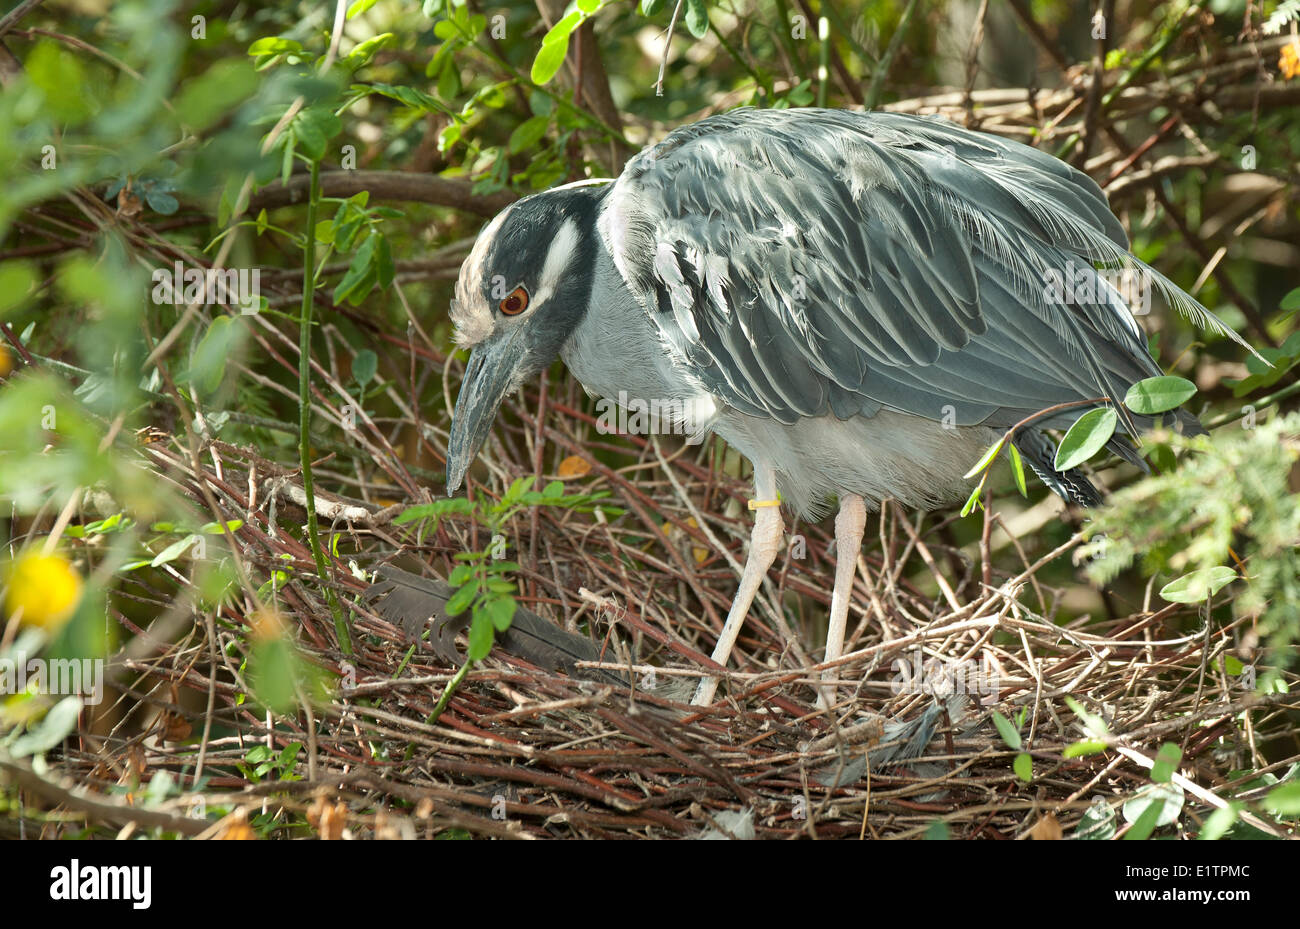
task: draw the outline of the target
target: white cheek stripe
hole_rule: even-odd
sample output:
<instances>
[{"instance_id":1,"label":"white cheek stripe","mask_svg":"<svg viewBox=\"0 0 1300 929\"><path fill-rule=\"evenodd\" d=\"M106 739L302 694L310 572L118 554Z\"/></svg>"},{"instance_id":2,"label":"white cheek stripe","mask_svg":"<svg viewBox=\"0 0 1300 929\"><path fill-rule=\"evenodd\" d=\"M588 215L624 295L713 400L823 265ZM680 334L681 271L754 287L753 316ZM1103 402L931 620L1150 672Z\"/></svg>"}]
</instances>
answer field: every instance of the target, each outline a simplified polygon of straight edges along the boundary
<instances>
[{"instance_id":1,"label":"white cheek stripe","mask_svg":"<svg viewBox=\"0 0 1300 929\"><path fill-rule=\"evenodd\" d=\"M491 309L485 304L477 287L480 281L487 254L510 208L509 207L496 216L480 233L460 272L456 288L456 299L452 307L452 321L455 327L454 339L462 347L471 347L489 336L494 328Z\"/></svg>"},{"instance_id":2,"label":"white cheek stripe","mask_svg":"<svg viewBox=\"0 0 1300 929\"><path fill-rule=\"evenodd\" d=\"M562 275L569 265L576 251L579 239L579 231L576 222L571 218L566 218L560 227L548 250L541 274L538 292L532 296L531 303L539 306L554 293L560 282Z\"/></svg>"}]
</instances>

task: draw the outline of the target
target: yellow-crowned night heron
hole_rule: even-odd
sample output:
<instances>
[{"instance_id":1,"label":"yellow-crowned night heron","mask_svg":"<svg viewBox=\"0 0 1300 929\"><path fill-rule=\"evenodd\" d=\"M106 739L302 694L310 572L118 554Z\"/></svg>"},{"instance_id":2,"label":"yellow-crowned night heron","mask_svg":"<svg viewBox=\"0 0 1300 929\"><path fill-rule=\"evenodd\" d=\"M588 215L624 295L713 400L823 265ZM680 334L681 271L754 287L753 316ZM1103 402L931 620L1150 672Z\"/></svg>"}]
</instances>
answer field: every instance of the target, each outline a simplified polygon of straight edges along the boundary
<instances>
[{"instance_id":1,"label":"yellow-crowned night heron","mask_svg":"<svg viewBox=\"0 0 1300 929\"><path fill-rule=\"evenodd\" d=\"M1226 332L1203 307L1129 253L1126 235L1097 186L1087 176L1036 149L934 119L896 114L797 109L732 111L682 128L632 159L617 180L569 185L515 202L484 228L460 273L452 314L461 344L473 348L453 418L447 465L447 493L458 490L504 396L560 357L590 393L681 410L693 430L718 434L753 462L757 504L780 502L802 515L816 516L836 497L836 567L825 659L840 656L866 512L887 497L926 510L964 499L972 489L963 474L1008 427L1050 406L1093 398L1122 399L1133 382L1161 373L1127 305L1096 267L1135 269L1181 311ZM723 665L784 533L779 507L759 505L741 583L712 658ZM1085 506L1101 499L1085 475L1054 470L1054 447L1042 429L1067 426L1085 410L1078 406L1037 421L1014 438L1022 457L1053 491ZM1118 431L1108 447L1141 466L1134 446ZM694 702L711 703L718 680L703 679ZM1120 431L1131 435L1152 420L1124 416ZM1173 416L1182 428L1199 429L1194 417L1181 409Z\"/></svg>"}]
</instances>

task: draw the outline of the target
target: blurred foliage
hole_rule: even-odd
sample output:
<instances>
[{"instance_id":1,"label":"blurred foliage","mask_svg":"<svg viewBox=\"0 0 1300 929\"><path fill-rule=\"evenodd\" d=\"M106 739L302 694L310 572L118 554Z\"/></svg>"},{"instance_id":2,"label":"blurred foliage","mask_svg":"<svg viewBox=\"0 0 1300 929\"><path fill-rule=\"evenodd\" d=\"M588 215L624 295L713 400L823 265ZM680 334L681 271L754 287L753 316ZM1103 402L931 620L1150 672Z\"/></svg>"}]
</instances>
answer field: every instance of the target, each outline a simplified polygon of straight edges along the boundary
<instances>
[{"instance_id":1,"label":"blurred foliage","mask_svg":"<svg viewBox=\"0 0 1300 929\"><path fill-rule=\"evenodd\" d=\"M1300 413L1293 413L1250 428L1221 430L1214 438L1167 436L1173 447L1191 452L1176 470L1148 478L1117 491L1087 525L1088 541L1079 556L1089 558L1087 573L1099 583L1107 583L1138 559L1147 573L1175 573L1190 578L1184 585L1167 585L1162 592L1169 601L1184 602L1207 599L1238 574L1231 566L1239 562L1246 584L1231 599L1236 616L1258 617L1258 634L1272 647L1271 661L1284 666L1292 660L1288 647L1300 637L1300 499L1293 485L1300 460Z\"/></svg>"}]
</instances>

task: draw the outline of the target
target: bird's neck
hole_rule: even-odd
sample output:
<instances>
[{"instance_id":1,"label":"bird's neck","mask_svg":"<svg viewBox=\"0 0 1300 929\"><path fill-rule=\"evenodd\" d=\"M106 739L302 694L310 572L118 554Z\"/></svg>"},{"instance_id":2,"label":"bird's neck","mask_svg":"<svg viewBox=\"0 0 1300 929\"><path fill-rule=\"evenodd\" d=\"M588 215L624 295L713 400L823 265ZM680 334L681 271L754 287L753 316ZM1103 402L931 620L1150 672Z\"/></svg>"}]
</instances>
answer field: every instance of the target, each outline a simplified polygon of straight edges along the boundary
<instances>
[{"instance_id":1,"label":"bird's neck","mask_svg":"<svg viewBox=\"0 0 1300 929\"><path fill-rule=\"evenodd\" d=\"M659 336L646 312L637 302L623 281L602 238L598 234L594 244L591 295L585 312L561 350L561 357L570 371L590 393L620 403L620 396L649 400L671 398L674 393L666 369L671 363L662 349Z\"/></svg>"}]
</instances>

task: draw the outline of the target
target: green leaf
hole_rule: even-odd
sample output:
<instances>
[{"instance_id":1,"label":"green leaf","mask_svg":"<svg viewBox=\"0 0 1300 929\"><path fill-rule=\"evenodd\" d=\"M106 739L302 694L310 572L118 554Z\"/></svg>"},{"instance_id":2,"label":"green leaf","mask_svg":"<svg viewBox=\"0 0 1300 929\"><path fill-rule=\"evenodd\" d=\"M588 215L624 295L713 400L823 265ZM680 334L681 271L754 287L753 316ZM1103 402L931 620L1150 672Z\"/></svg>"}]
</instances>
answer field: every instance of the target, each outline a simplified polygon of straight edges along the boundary
<instances>
[{"instance_id":1,"label":"green leaf","mask_svg":"<svg viewBox=\"0 0 1300 929\"><path fill-rule=\"evenodd\" d=\"M1293 311L1300 310L1300 288L1297 288L1284 295L1280 303L1280 309L1288 311Z\"/></svg>"},{"instance_id":2,"label":"green leaf","mask_svg":"<svg viewBox=\"0 0 1300 929\"><path fill-rule=\"evenodd\" d=\"M224 378L228 360L241 340L244 332L234 316L220 315L213 320L195 348L191 357L187 377L190 383L202 394L212 394L219 388Z\"/></svg>"},{"instance_id":3,"label":"green leaf","mask_svg":"<svg viewBox=\"0 0 1300 929\"><path fill-rule=\"evenodd\" d=\"M210 522L203 525L200 529L200 533L211 535L223 535L226 529L233 533L237 531L244 525L244 521L239 519L228 520L223 523L215 522Z\"/></svg>"},{"instance_id":4,"label":"green leaf","mask_svg":"<svg viewBox=\"0 0 1300 929\"><path fill-rule=\"evenodd\" d=\"M695 39L703 39L709 32L709 22L707 8L704 0L685 0L685 23L688 30Z\"/></svg>"},{"instance_id":5,"label":"green leaf","mask_svg":"<svg viewBox=\"0 0 1300 929\"><path fill-rule=\"evenodd\" d=\"M287 186L292 175L294 153L297 145L297 138L291 133L287 133L282 136L283 142L283 149L281 163L281 183Z\"/></svg>"},{"instance_id":6,"label":"green leaf","mask_svg":"<svg viewBox=\"0 0 1300 929\"><path fill-rule=\"evenodd\" d=\"M82 708L82 700L74 696L67 696L54 705L35 728L18 737L9 747L9 754L16 758L42 753L53 749L76 730L78 718Z\"/></svg>"},{"instance_id":7,"label":"green leaf","mask_svg":"<svg viewBox=\"0 0 1300 929\"><path fill-rule=\"evenodd\" d=\"M468 642L468 659L472 661L479 661L486 657L492 647L494 636L494 626L486 614L476 615L471 623L467 636Z\"/></svg>"},{"instance_id":8,"label":"green leaf","mask_svg":"<svg viewBox=\"0 0 1300 929\"><path fill-rule=\"evenodd\" d=\"M585 17L589 17L599 11L603 4L603 0L577 0L576 5L578 9Z\"/></svg>"},{"instance_id":9,"label":"green leaf","mask_svg":"<svg viewBox=\"0 0 1300 929\"><path fill-rule=\"evenodd\" d=\"M1033 779L1033 772L1032 757L1027 753L1022 752L1015 757L1013 764L1013 769L1017 776L1023 781L1029 784Z\"/></svg>"},{"instance_id":10,"label":"green leaf","mask_svg":"<svg viewBox=\"0 0 1300 929\"><path fill-rule=\"evenodd\" d=\"M1285 816L1300 815L1300 781L1288 781L1271 790L1263 800L1264 807L1273 812Z\"/></svg>"},{"instance_id":11,"label":"green leaf","mask_svg":"<svg viewBox=\"0 0 1300 929\"><path fill-rule=\"evenodd\" d=\"M265 37L255 41L250 45L247 54L252 57L292 53L299 53L303 52L303 46L298 41L277 37Z\"/></svg>"},{"instance_id":12,"label":"green leaf","mask_svg":"<svg viewBox=\"0 0 1300 929\"><path fill-rule=\"evenodd\" d=\"M1216 809L1206 820L1197 838L1201 840L1218 840L1237 822L1240 806L1231 802L1227 807Z\"/></svg>"},{"instance_id":13,"label":"green leaf","mask_svg":"<svg viewBox=\"0 0 1300 929\"><path fill-rule=\"evenodd\" d=\"M186 125L196 130L203 130L215 124L239 104L257 91L261 80L251 64L244 60L227 59L216 62L202 75L184 84L174 105L177 112Z\"/></svg>"},{"instance_id":14,"label":"green leaf","mask_svg":"<svg viewBox=\"0 0 1300 929\"><path fill-rule=\"evenodd\" d=\"M946 822L939 820L934 820L928 826L924 835L924 840L932 840L945 841L951 839L949 827Z\"/></svg>"},{"instance_id":15,"label":"green leaf","mask_svg":"<svg viewBox=\"0 0 1300 929\"><path fill-rule=\"evenodd\" d=\"M333 300L337 303L347 300L355 305L369 293L378 278L372 265L376 249L376 241L380 234L372 232L365 240L354 255L348 270L333 292Z\"/></svg>"},{"instance_id":16,"label":"green leaf","mask_svg":"<svg viewBox=\"0 0 1300 929\"><path fill-rule=\"evenodd\" d=\"M1122 806L1122 814L1133 826L1124 836L1128 839L1145 839L1158 827L1170 825L1177 820L1183 808L1184 794L1181 788L1172 784L1153 784L1142 788Z\"/></svg>"},{"instance_id":17,"label":"green leaf","mask_svg":"<svg viewBox=\"0 0 1300 929\"><path fill-rule=\"evenodd\" d=\"M47 39L40 39L22 65L31 84L43 91L45 112L59 122L78 123L91 114L91 88L86 85L84 66L78 57L55 42Z\"/></svg>"},{"instance_id":18,"label":"green leaf","mask_svg":"<svg viewBox=\"0 0 1300 929\"><path fill-rule=\"evenodd\" d=\"M346 17L349 20L365 12L375 5L378 0L356 0L347 8Z\"/></svg>"},{"instance_id":19,"label":"green leaf","mask_svg":"<svg viewBox=\"0 0 1300 929\"><path fill-rule=\"evenodd\" d=\"M1160 596L1170 602L1181 603L1198 603L1211 597L1228 584L1237 578L1237 572L1231 568L1223 566L1216 566L1191 572L1166 584L1160 591Z\"/></svg>"},{"instance_id":20,"label":"green leaf","mask_svg":"<svg viewBox=\"0 0 1300 929\"><path fill-rule=\"evenodd\" d=\"M352 363L352 374L355 381L363 387L373 379L377 372L377 354L370 349L364 349L356 353Z\"/></svg>"},{"instance_id":21,"label":"green leaf","mask_svg":"<svg viewBox=\"0 0 1300 929\"><path fill-rule=\"evenodd\" d=\"M504 632L510 627L518 605L512 597L500 597L488 601L484 607L484 611L497 631Z\"/></svg>"},{"instance_id":22,"label":"green leaf","mask_svg":"<svg viewBox=\"0 0 1300 929\"><path fill-rule=\"evenodd\" d=\"M1098 740L1082 740L1066 747L1063 752L1063 758L1072 759L1101 753L1108 749L1108 743Z\"/></svg>"},{"instance_id":23,"label":"green leaf","mask_svg":"<svg viewBox=\"0 0 1300 929\"><path fill-rule=\"evenodd\" d=\"M291 124L292 132L301 149L313 160L320 160L324 156L328 140L342 131L342 122L328 106L316 105L304 109L296 116Z\"/></svg>"},{"instance_id":24,"label":"green leaf","mask_svg":"<svg viewBox=\"0 0 1300 929\"><path fill-rule=\"evenodd\" d=\"M376 82L364 85L355 85L357 89L366 90L398 101L417 110L440 113L449 116L454 116L452 110L436 98L415 88Z\"/></svg>"},{"instance_id":25,"label":"green leaf","mask_svg":"<svg viewBox=\"0 0 1300 929\"><path fill-rule=\"evenodd\" d=\"M27 261L9 261L0 266L0 319L6 311L23 304L36 282L36 276L33 266Z\"/></svg>"},{"instance_id":26,"label":"green leaf","mask_svg":"<svg viewBox=\"0 0 1300 929\"><path fill-rule=\"evenodd\" d=\"M976 485L968 499L960 512L960 517L965 517L977 507L980 503L980 498L983 487L982 483Z\"/></svg>"},{"instance_id":27,"label":"green leaf","mask_svg":"<svg viewBox=\"0 0 1300 929\"><path fill-rule=\"evenodd\" d=\"M1130 820L1133 824L1129 830L1124 834L1123 839L1131 841L1147 840L1157 827L1163 808L1162 804L1148 801L1138 809L1140 810L1135 819ZM1128 819L1129 803L1124 805L1125 818Z\"/></svg>"},{"instance_id":28,"label":"green leaf","mask_svg":"<svg viewBox=\"0 0 1300 929\"><path fill-rule=\"evenodd\" d=\"M963 475L963 479L969 479L981 472L990 464L999 453L1005 441L1005 436L988 449L974 466L967 472Z\"/></svg>"},{"instance_id":29,"label":"green leaf","mask_svg":"<svg viewBox=\"0 0 1300 929\"><path fill-rule=\"evenodd\" d=\"M172 562L188 552L199 537L195 534L191 534L171 544L156 556L150 563L153 568Z\"/></svg>"},{"instance_id":30,"label":"green leaf","mask_svg":"<svg viewBox=\"0 0 1300 929\"><path fill-rule=\"evenodd\" d=\"M295 682L299 677L301 670L298 658L290 641L283 637L278 636L254 643L250 659L249 677L254 694L258 702L275 712L286 712L297 705Z\"/></svg>"},{"instance_id":31,"label":"green leaf","mask_svg":"<svg viewBox=\"0 0 1300 929\"><path fill-rule=\"evenodd\" d=\"M1085 462L1104 446L1114 433L1118 419L1116 411L1111 407L1106 407L1089 411L1079 418L1068 430L1057 451L1054 467L1059 471L1066 471Z\"/></svg>"},{"instance_id":32,"label":"green leaf","mask_svg":"<svg viewBox=\"0 0 1300 929\"><path fill-rule=\"evenodd\" d=\"M1005 744L1014 751L1019 751L1022 746L1021 737L1015 726L1001 713L994 711L992 715L993 721L998 732Z\"/></svg>"},{"instance_id":33,"label":"green leaf","mask_svg":"<svg viewBox=\"0 0 1300 929\"><path fill-rule=\"evenodd\" d=\"M530 78L534 84L543 85L552 80L563 64L568 51L568 40L567 33L563 40L543 44L533 63L530 74Z\"/></svg>"},{"instance_id":34,"label":"green leaf","mask_svg":"<svg viewBox=\"0 0 1300 929\"><path fill-rule=\"evenodd\" d=\"M1013 443L1009 445L1009 455L1012 472L1018 489L1023 497L1028 497L1027 488L1026 477L1021 457L1016 447Z\"/></svg>"},{"instance_id":35,"label":"green leaf","mask_svg":"<svg viewBox=\"0 0 1300 929\"><path fill-rule=\"evenodd\" d=\"M1196 387L1192 382L1184 378L1175 376L1158 376L1144 379L1132 385L1126 395L1125 404L1133 412L1144 415L1154 415L1171 410L1181 405L1195 395Z\"/></svg>"},{"instance_id":36,"label":"green leaf","mask_svg":"<svg viewBox=\"0 0 1300 929\"><path fill-rule=\"evenodd\" d=\"M1112 838L1117 830L1115 825L1116 813L1108 804L1100 800L1093 803L1084 814L1074 831L1073 838L1083 840L1097 840L1106 841Z\"/></svg>"},{"instance_id":37,"label":"green leaf","mask_svg":"<svg viewBox=\"0 0 1300 929\"><path fill-rule=\"evenodd\" d=\"M1155 443L1148 447L1147 454L1153 466L1161 473L1168 473L1176 468L1176 458L1172 449L1167 443Z\"/></svg>"},{"instance_id":38,"label":"green leaf","mask_svg":"<svg viewBox=\"0 0 1300 929\"><path fill-rule=\"evenodd\" d=\"M447 601L445 605L445 611L448 616L458 616L470 607L478 592L478 586L472 580L456 590Z\"/></svg>"},{"instance_id":39,"label":"green leaf","mask_svg":"<svg viewBox=\"0 0 1300 929\"><path fill-rule=\"evenodd\" d=\"M1275 370L1279 365L1287 360L1283 352L1279 349L1268 347L1261 347L1257 355L1253 353L1246 357L1245 361L1248 371L1255 375L1266 375Z\"/></svg>"},{"instance_id":40,"label":"green leaf","mask_svg":"<svg viewBox=\"0 0 1300 929\"><path fill-rule=\"evenodd\" d=\"M381 288L386 289L391 285L395 277L395 268L388 239L385 235L377 233L377 242L375 250L374 270L376 271L378 284Z\"/></svg>"},{"instance_id":41,"label":"green leaf","mask_svg":"<svg viewBox=\"0 0 1300 929\"><path fill-rule=\"evenodd\" d=\"M359 68L370 62L376 53L384 47L393 43L396 37L391 33L382 33L360 43L346 56L346 63L353 68Z\"/></svg>"},{"instance_id":42,"label":"green leaf","mask_svg":"<svg viewBox=\"0 0 1300 929\"><path fill-rule=\"evenodd\" d=\"M1226 673L1233 676L1240 676L1245 668L1243 662L1231 655L1223 655L1223 666Z\"/></svg>"},{"instance_id":43,"label":"green leaf","mask_svg":"<svg viewBox=\"0 0 1300 929\"><path fill-rule=\"evenodd\" d=\"M334 220L322 220L317 223L315 229L315 237L317 242L324 244L333 244L336 233L336 225Z\"/></svg>"},{"instance_id":44,"label":"green leaf","mask_svg":"<svg viewBox=\"0 0 1300 929\"><path fill-rule=\"evenodd\" d=\"M580 12L575 10L558 21L543 37L542 41L543 45L563 43L567 47L570 35L583 21L586 17Z\"/></svg>"},{"instance_id":45,"label":"green leaf","mask_svg":"<svg viewBox=\"0 0 1300 929\"><path fill-rule=\"evenodd\" d=\"M790 89L787 93L785 99L796 106L806 106L811 104L816 97L812 89L812 84L811 79L805 79Z\"/></svg>"},{"instance_id":46,"label":"green leaf","mask_svg":"<svg viewBox=\"0 0 1300 929\"><path fill-rule=\"evenodd\" d=\"M1090 733L1095 736L1108 736L1108 728L1102 719L1086 710L1073 696L1065 695L1063 699L1072 712L1083 722Z\"/></svg>"},{"instance_id":47,"label":"green leaf","mask_svg":"<svg viewBox=\"0 0 1300 929\"><path fill-rule=\"evenodd\" d=\"M511 154L517 154L533 147L544 137L550 122L549 117L541 116L535 116L526 120L514 129L509 139L508 148Z\"/></svg>"},{"instance_id":48,"label":"green leaf","mask_svg":"<svg viewBox=\"0 0 1300 929\"><path fill-rule=\"evenodd\" d=\"M173 215L179 208L179 203L177 199L167 192L154 189L145 189L144 193L146 202L153 211L161 215Z\"/></svg>"},{"instance_id":49,"label":"green leaf","mask_svg":"<svg viewBox=\"0 0 1300 929\"><path fill-rule=\"evenodd\" d=\"M666 0L641 0L640 10L642 15L648 17L656 15L664 6Z\"/></svg>"},{"instance_id":50,"label":"green leaf","mask_svg":"<svg viewBox=\"0 0 1300 929\"><path fill-rule=\"evenodd\" d=\"M1157 783L1166 783L1170 782L1175 771L1182 758L1182 752L1179 746L1167 742L1162 744L1157 753L1154 764L1151 770L1151 779Z\"/></svg>"}]
</instances>

